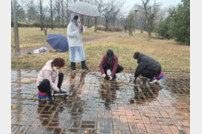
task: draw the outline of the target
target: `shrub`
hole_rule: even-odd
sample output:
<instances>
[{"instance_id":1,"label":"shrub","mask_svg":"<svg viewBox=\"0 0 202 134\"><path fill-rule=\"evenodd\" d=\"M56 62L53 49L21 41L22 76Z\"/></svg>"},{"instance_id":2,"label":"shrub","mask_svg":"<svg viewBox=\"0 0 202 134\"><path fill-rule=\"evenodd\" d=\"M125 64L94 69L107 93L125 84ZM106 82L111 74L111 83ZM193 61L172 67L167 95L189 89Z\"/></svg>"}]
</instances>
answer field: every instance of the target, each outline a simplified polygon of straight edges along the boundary
<instances>
[{"instance_id":1,"label":"shrub","mask_svg":"<svg viewBox=\"0 0 202 134\"><path fill-rule=\"evenodd\" d=\"M97 30L105 31L118 32L124 31L123 30L123 28L117 28L109 27L107 31L106 28L107 27L100 25L98 25L97 28Z\"/></svg>"},{"instance_id":2,"label":"shrub","mask_svg":"<svg viewBox=\"0 0 202 134\"><path fill-rule=\"evenodd\" d=\"M40 27L40 23L35 22L35 23L24 23L24 22L20 22L18 23L18 27ZM67 27L67 24L62 25L62 24L56 24L54 25L55 28L64 28ZM47 25L47 24L43 24L46 25L46 27L51 28L51 25L50 24ZM11 27L13 27L14 25L13 22L11 21ZM45 26L44 27L45 27Z\"/></svg>"}]
</instances>

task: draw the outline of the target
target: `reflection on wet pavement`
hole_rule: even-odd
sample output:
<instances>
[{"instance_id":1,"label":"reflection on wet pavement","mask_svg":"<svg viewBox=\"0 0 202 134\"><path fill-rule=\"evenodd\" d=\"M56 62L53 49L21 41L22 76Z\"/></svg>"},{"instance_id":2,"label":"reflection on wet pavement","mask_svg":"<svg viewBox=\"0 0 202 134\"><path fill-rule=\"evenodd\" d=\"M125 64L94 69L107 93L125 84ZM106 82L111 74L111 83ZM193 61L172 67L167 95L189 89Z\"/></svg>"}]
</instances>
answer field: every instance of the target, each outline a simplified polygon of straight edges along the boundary
<instances>
[{"instance_id":1,"label":"reflection on wet pavement","mask_svg":"<svg viewBox=\"0 0 202 134\"><path fill-rule=\"evenodd\" d=\"M190 129L190 98L189 75L185 77L174 78L170 77L166 78L158 85L152 84L150 86L144 78L138 80L136 84L132 83L131 80L133 74L118 74L116 81L104 81L99 73L85 73L65 74L65 76L62 89L68 92L69 96L67 98L61 97L56 97L54 104L47 104L45 100L39 100L37 97L37 91L34 80L37 76L38 72L34 71L12 70L11 97L12 95L11 103L12 107L11 120L12 133L45 134L55 133L56 134L77 134L112 133L116 134L135 133L145 134L149 133L160 134L166 133L181 134L188 134Z\"/></svg>"}]
</instances>

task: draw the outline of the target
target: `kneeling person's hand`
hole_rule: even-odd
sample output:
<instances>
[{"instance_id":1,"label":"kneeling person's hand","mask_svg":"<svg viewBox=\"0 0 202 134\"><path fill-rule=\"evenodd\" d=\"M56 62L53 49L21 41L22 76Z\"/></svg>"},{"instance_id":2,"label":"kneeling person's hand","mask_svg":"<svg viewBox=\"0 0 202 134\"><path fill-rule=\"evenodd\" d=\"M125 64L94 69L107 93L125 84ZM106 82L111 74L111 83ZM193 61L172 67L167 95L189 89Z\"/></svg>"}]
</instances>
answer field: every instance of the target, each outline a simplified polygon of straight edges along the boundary
<instances>
[{"instance_id":1,"label":"kneeling person's hand","mask_svg":"<svg viewBox=\"0 0 202 134\"><path fill-rule=\"evenodd\" d=\"M135 83L137 78L137 77L135 77L134 80Z\"/></svg>"},{"instance_id":2,"label":"kneeling person's hand","mask_svg":"<svg viewBox=\"0 0 202 134\"><path fill-rule=\"evenodd\" d=\"M114 77L110 76L109 80L113 80L111 79Z\"/></svg>"},{"instance_id":3,"label":"kneeling person's hand","mask_svg":"<svg viewBox=\"0 0 202 134\"><path fill-rule=\"evenodd\" d=\"M106 75L106 74L102 74L102 75L105 79Z\"/></svg>"}]
</instances>

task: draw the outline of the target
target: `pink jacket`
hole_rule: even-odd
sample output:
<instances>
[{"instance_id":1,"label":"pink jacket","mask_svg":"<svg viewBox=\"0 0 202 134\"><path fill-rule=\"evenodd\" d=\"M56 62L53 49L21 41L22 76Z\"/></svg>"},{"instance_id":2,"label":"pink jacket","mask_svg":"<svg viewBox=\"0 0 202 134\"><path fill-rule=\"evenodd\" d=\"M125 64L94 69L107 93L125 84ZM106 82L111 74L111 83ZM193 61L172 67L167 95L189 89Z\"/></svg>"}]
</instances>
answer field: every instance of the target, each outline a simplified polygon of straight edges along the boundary
<instances>
[{"instance_id":1,"label":"pink jacket","mask_svg":"<svg viewBox=\"0 0 202 134\"><path fill-rule=\"evenodd\" d=\"M53 70L52 65L51 67L51 62L54 60L49 60L45 65L40 71L38 75L36 85L38 86L44 79L48 79L50 82L51 89L55 91L57 91L60 89L57 87L58 81L58 71Z\"/></svg>"}]
</instances>

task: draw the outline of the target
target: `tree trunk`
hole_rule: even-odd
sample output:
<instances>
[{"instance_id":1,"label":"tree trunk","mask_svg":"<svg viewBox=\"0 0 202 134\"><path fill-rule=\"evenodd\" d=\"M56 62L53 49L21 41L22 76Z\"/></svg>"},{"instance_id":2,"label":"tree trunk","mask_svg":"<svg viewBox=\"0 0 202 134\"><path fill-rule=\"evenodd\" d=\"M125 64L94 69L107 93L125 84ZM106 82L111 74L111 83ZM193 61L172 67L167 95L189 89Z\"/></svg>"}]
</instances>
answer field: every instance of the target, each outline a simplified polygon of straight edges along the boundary
<instances>
[{"instance_id":1,"label":"tree trunk","mask_svg":"<svg viewBox=\"0 0 202 134\"><path fill-rule=\"evenodd\" d=\"M106 31L108 31L109 30L108 25L108 19L105 20L106 26Z\"/></svg>"},{"instance_id":2,"label":"tree trunk","mask_svg":"<svg viewBox=\"0 0 202 134\"><path fill-rule=\"evenodd\" d=\"M84 17L85 16L81 15L81 22L84 26Z\"/></svg>"},{"instance_id":3,"label":"tree trunk","mask_svg":"<svg viewBox=\"0 0 202 134\"><path fill-rule=\"evenodd\" d=\"M94 32L97 32L97 18L98 20L97 16L95 19L94 28Z\"/></svg>"},{"instance_id":4,"label":"tree trunk","mask_svg":"<svg viewBox=\"0 0 202 134\"><path fill-rule=\"evenodd\" d=\"M57 3L57 8L58 18L57 19L59 25L60 23L60 0L58 0Z\"/></svg>"},{"instance_id":5,"label":"tree trunk","mask_svg":"<svg viewBox=\"0 0 202 134\"><path fill-rule=\"evenodd\" d=\"M90 20L91 20L88 16L87 18L87 27L90 28Z\"/></svg>"},{"instance_id":6,"label":"tree trunk","mask_svg":"<svg viewBox=\"0 0 202 134\"><path fill-rule=\"evenodd\" d=\"M151 31L149 29L148 34L148 40L152 39L151 38Z\"/></svg>"},{"instance_id":7,"label":"tree trunk","mask_svg":"<svg viewBox=\"0 0 202 134\"><path fill-rule=\"evenodd\" d=\"M114 31L116 27L115 24L115 20L113 23Z\"/></svg>"},{"instance_id":8,"label":"tree trunk","mask_svg":"<svg viewBox=\"0 0 202 134\"><path fill-rule=\"evenodd\" d=\"M141 33L143 33L143 20L141 19L140 25L141 29Z\"/></svg>"},{"instance_id":9,"label":"tree trunk","mask_svg":"<svg viewBox=\"0 0 202 134\"><path fill-rule=\"evenodd\" d=\"M46 35L47 37L47 34L48 28L44 28L45 37Z\"/></svg>"},{"instance_id":10,"label":"tree trunk","mask_svg":"<svg viewBox=\"0 0 202 134\"><path fill-rule=\"evenodd\" d=\"M69 14L68 11L66 11L66 19L67 25L69 22L68 18ZM66 2L66 8L68 8L68 0Z\"/></svg>"},{"instance_id":11,"label":"tree trunk","mask_svg":"<svg viewBox=\"0 0 202 134\"><path fill-rule=\"evenodd\" d=\"M17 17L16 6L16 0L13 0L13 4L12 2L13 6L12 4L13 8L13 12L14 24L14 32L15 46L15 56L16 56L20 55L19 46L19 42L18 27Z\"/></svg>"},{"instance_id":12,"label":"tree trunk","mask_svg":"<svg viewBox=\"0 0 202 134\"><path fill-rule=\"evenodd\" d=\"M115 27L116 23L115 25L116 21L116 18L113 18L113 27L115 30L116 26Z\"/></svg>"},{"instance_id":13,"label":"tree trunk","mask_svg":"<svg viewBox=\"0 0 202 134\"><path fill-rule=\"evenodd\" d=\"M52 0L50 0L50 11L51 15L50 13L51 23L51 29L54 29L53 16L53 11Z\"/></svg>"},{"instance_id":14,"label":"tree trunk","mask_svg":"<svg viewBox=\"0 0 202 134\"><path fill-rule=\"evenodd\" d=\"M61 0L61 6L62 10L61 8L62 18L62 25L64 25L64 4L63 6L64 2L65 1Z\"/></svg>"},{"instance_id":15,"label":"tree trunk","mask_svg":"<svg viewBox=\"0 0 202 134\"><path fill-rule=\"evenodd\" d=\"M41 31L43 31L43 13L42 4L42 0L38 1L40 2L40 23Z\"/></svg>"}]
</instances>

